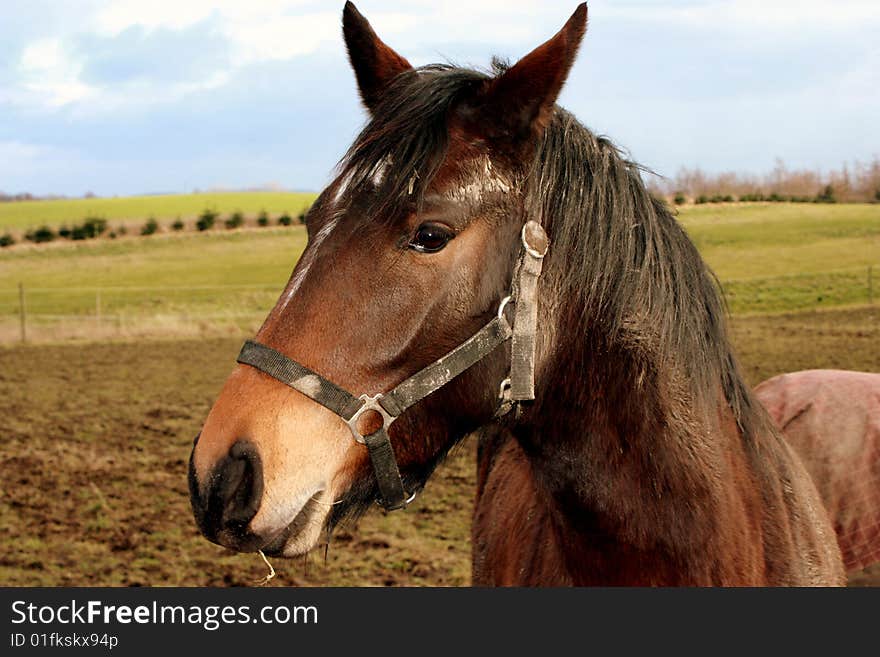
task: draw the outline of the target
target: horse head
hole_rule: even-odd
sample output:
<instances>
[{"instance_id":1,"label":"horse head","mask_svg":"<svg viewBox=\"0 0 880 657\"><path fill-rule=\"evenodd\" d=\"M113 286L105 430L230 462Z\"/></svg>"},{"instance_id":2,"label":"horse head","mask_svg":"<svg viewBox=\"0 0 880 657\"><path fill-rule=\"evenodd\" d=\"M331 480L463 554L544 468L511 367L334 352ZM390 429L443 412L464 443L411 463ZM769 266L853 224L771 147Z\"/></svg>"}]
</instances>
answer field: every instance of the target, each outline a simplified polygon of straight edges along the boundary
<instances>
[{"instance_id":1,"label":"horse head","mask_svg":"<svg viewBox=\"0 0 880 657\"><path fill-rule=\"evenodd\" d=\"M419 490L450 448L470 431L490 420L496 410L499 386L511 368L507 334L462 373L424 369L491 324L510 288L521 247L521 233L530 213L523 190L543 135L586 28L586 5L581 5L557 34L511 67L498 65L493 75L446 66L414 67L382 41L352 3L343 11L343 37L370 120L341 162L337 176L320 195L307 215L308 243L285 288L251 345L259 357L249 360L244 351L206 419L191 458L190 487L196 521L207 538L233 549L291 556L311 550L326 527L347 512L359 511L383 495L374 457L358 439L385 431L402 487L409 493ZM416 396L389 423L383 406L353 403L392 391L422 371L420 385L432 394ZM342 396L336 409L327 397L338 387ZM455 377L435 391L431 388L443 377Z\"/></svg>"}]
</instances>

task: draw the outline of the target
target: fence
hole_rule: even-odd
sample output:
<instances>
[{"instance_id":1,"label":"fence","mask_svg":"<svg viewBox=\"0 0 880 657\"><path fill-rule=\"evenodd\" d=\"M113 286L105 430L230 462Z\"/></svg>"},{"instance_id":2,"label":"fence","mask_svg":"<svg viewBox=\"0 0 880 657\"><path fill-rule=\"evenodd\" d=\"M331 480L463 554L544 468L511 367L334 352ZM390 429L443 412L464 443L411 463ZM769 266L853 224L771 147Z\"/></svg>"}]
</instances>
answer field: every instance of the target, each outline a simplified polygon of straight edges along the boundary
<instances>
[{"instance_id":1,"label":"fence","mask_svg":"<svg viewBox=\"0 0 880 657\"><path fill-rule=\"evenodd\" d=\"M143 337L205 335L239 335L255 331L277 299L282 287L278 285L210 285L173 287L145 286L60 287L30 287L22 283L14 288L0 288L0 343L74 339L103 339L115 337ZM875 278L879 267L869 266L766 278L731 279L721 282L730 310L735 314L792 312L851 305L873 305L879 292Z\"/></svg>"},{"instance_id":2,"label":"fence","mask_svg":"<svg viewBox=\"0 0 880 657\"><path fill-rule=\"evenodd\" d=\"M130 286L74 287L31 287L20 283L16 289L0 288L0 342L61 340L68 339L102 339L112 337L131 337L241 334L254 331L265 317L280 293L280 286L274 285Z\"/></svg>"}]
</instances>

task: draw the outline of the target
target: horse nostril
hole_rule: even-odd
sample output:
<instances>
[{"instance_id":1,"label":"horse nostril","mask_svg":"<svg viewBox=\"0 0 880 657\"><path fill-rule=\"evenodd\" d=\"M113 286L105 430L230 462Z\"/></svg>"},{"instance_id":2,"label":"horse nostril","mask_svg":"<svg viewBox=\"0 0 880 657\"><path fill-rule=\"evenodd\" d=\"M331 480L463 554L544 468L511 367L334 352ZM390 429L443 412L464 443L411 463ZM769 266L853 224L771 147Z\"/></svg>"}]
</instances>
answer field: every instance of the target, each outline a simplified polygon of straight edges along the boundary
<instances>
[{"instance_id":1,"label":"horse nostril","mask_svg":"<svg viewBox=\"0 0 880 657\"><path fill-rule=\"evenodd\" d=\"M217 482L221 495L225 500L223 518L225 525L239 525L243 529L256 514L262 497L263 484L260 459L254 444L240 439L230 449L225 468L220 474L221 479Z\"/></svg>"},{"instance_id":2,"label":"horse nostril","mask_svg":"<svg viewBox=\"0 0 880 657\"><path fill-rule=\"evenodd\" d=\"M244 537L247 525L256 514L263 496L263 482L261 461L256 447L248 440L239 440L232 445L227 455L215 465L207 480L206 490L200 495L191 464L190 487L194 513L198 526L205 536L215 541L221 531L226 530L236 537Z\"/></svg>"}]
</instances>

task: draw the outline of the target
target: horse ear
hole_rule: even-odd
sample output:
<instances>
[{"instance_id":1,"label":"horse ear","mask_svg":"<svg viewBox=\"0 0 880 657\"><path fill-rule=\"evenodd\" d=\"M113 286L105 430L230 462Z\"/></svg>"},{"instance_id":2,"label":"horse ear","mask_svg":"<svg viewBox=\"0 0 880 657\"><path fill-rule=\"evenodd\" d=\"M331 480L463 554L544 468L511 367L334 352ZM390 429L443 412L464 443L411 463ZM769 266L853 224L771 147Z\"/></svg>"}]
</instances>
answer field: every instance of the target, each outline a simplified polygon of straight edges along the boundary
<instances>
[{"instance_id":1,"label":"horse ear","mask_svg":"<svg viewBox=\"0 0 880 657\"><path fill-rule=\"evenodd\" d=\"M412 69L411 64L387 45L378 37L365 17L360 13L352 2L347 1L343 11L343 33L350 61L355 72L362 100L369 111L373 111L381 98L382 93L390 81L402 72Z\"/></svg>"},{"instance_id":2,"label":"horse ear","mask_svg":"<svg viewBox=\"0 0 880 657\"><path fill-rule=\"evenodd\" d=\"M482 127L493 126L492 136L517 142L543 132L552 115L553 107L572 66L587 26L587 4L582 2L558 33L487 84L475 100L473 108Z\"/></svg>"}]
</instances>

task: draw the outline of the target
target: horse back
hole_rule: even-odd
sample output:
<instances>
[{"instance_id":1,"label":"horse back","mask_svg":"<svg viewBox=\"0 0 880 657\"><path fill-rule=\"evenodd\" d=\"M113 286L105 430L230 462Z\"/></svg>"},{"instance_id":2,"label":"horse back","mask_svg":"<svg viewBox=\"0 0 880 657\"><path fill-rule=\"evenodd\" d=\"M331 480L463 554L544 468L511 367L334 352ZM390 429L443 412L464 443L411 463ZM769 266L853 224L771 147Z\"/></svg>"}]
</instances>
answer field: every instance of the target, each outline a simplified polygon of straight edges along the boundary
<instances>
[{"instance_id":1,"label":"horse back","mask_svg":"<svg viewBox=\"0 0 880 657\"><path fill-rule=\"evenodd\" d=\"M765 407L789 444L798 455L812 478L832 522L847 570L861 569L880 560L880 374L831 370L809 370L776 376L758 385L754 392Z\"/></svg>"}]
</instances>

